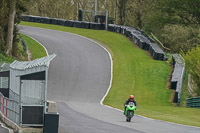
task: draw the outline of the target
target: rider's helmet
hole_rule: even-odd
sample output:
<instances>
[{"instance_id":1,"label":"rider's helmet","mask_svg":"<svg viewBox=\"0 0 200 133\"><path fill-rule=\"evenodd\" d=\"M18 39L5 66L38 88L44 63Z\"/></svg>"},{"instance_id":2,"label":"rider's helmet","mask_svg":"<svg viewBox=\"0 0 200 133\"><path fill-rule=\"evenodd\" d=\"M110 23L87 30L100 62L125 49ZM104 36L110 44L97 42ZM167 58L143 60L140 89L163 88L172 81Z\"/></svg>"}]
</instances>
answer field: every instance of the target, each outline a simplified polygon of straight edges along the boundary
<instances>
[{"instance_id":1,"label":"rider's helmet","mask_svg":"<svg viewBox=\"0 0 200 133\"><path fill-rule=\"evenodd\" d=\"M132 95L130 95L130 101L134 101L134 96Z\"/></svg>"}]
</instances>

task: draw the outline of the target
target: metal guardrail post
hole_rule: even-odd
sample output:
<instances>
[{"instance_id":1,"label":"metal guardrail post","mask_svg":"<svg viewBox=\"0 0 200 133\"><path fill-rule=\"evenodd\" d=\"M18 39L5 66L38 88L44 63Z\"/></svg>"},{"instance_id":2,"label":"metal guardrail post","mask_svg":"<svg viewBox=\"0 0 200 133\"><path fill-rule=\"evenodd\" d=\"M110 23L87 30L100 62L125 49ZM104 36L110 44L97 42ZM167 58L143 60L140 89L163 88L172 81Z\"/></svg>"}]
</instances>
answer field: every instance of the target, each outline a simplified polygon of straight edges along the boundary
<instances>
[{"instance_id":1,"label":"metal guardrail post","mask_svg":"<svg viewBox=\"0 0 200 133\"><path fill-rule=\"evenodd\" d=\"M20 38L22 42L23 46L24 45L26 53L28 54L28 46L23 38L20 36Z\"/></svg>"}]
</instances>

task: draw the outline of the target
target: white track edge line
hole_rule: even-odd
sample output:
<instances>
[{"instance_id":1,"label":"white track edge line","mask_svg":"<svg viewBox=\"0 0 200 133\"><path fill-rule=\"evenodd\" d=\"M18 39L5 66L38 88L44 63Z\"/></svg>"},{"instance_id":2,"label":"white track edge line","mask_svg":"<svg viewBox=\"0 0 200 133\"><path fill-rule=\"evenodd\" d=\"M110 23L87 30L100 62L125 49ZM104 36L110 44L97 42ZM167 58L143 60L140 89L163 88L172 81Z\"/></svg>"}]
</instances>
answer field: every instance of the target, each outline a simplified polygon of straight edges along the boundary
<instances>
[{"instance_id":1,"label":"white track edge line","mask_svg":"<svg viewBox=\"0 0 200 133\"><path fill-rule=\"evenodd\" d=\"M100 102L101 105L105 107L113 109L118 111L123 112L123 111L117 108L112 107L107 105L104 105L103 102L105 98L108 94L111 88L112 84L113 68L113 64L112 57L110 53L107 49L97 42L89 38L85 37L84 36L73 33L62 31L58 31L61 32L62 32L78 36L86 39L91 41L92 42L93 42L101 47L108 52L111 62L111 78L109 88L108 88L106 93ZM181 124L171 122L160 120L147 117L140 115L136 115L147 119L149 119L159 121L171 124L185 126L187 127L200 128L200 127L193 126ZM35 27L34 28L46 29L47 28ZM26 26L29 27L34 27L32 26ZM54 30L52 29L47 29L50 30ZM59 30L55 30L53 31L57 31ZM22 26L24 26L23 24Z\"/></svg>"}]
</instances>

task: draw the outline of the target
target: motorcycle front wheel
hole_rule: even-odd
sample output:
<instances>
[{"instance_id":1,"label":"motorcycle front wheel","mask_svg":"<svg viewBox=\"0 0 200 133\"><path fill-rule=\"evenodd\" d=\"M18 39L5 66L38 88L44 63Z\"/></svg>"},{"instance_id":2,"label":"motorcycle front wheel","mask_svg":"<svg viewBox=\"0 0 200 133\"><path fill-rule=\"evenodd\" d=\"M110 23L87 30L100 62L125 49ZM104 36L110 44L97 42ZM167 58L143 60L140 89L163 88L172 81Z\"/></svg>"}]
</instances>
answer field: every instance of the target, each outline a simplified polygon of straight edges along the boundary
<instances>
[{"instance_id":1,"label":"motorcycle front wheel","mask_svg":"<svg viewBox=\"0 0 200 133\"><path fill-rule=\"evenodd\" d=\"M131 122L131 118L133 117L133 112L132 111L128 111L127 117L126 121L129 122Z\"/></svg>"}]
</instances>

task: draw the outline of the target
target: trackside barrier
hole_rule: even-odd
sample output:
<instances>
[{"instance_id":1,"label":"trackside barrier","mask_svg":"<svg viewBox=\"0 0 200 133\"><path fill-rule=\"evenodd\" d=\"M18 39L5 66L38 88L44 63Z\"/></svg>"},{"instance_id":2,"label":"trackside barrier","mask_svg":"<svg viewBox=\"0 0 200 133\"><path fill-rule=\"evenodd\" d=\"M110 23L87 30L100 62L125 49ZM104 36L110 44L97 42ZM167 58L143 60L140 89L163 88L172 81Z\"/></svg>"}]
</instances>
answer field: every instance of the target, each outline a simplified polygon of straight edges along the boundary
<instances>
[{"instance_id":1,"label":"trackside barrier","mask_svg":"<svg viewBox=\"0 0 200 133\"><path fill-rule=\"evenodd\" d=\"M4 97L2 93L0 93L0 110L4 116L11 120L17 124L19 123L19 103L16 101L9 99L5 97Z\"/></svg>"},{"instance_id":2,"label":"trackside barrier","mask_svg":"<svg viewBox=\"0 0 200 133\"><path fill-rule=\"evenodd\" d=\"M141 49L148 50L151 55L152 55L153 59L158 60L166 60L166 58L165 54L161 48L150 38L144 34L145 33L137 29L131 27L118 25L113 24L109 24L108 27L108 31L110 31L120 33L128 37L132 40L132 42L136 43ZM92 29L101 30L105 30L105 24L96 23L90 22L77 21L60 19L56 18L52 18L36 16L28 15L22 15L21 18L24 21L41 23L58 25L72 27L81 28Z\"/></svg>"},{"instance_id":3,"label":"trackside barrier","mask_svg":"<svg viewBox=\"0 0 200 133\"><path fill-rule=\"evenodd\" d=\"M28 46L23 38L20 36L20 39L22 43L25 48L26 54L28 54Z\"/></svg>"},{"instance_id":4,"label":"trackside barrier","mask_svg":"<svg viewBox=\"0 0 200 133\"><path fill-rule=\"evenodd\" d=\"M150 54L152 55L153 59L158 60L166 60L166 57L164 51L150 38L146 35L145 34L145 33L137 29L131 27L119 25L112 24L108 24L108 31L119 33L123 34L124 35L130 39L130 40L141 48L141 49L149 51Z\"/></svg>"},{"instance_id":5,"label":"trackside barrier","mask_svg":"<svg viewBox=\"0 0 200 133\"><path fill-rule=\"evenodd\" d=\"M200 108L200 97L193 97L191 98L187 98L186 101L186 107L196 108Z\"/></svg>"},{"instance_id":6,"label":"trackside barrier","mask_svg":"<svg viewBox=\"0 0 200 133\"><path fill-rule=\"evenodd\" d=\"M171 89L175 90L175 94L174 97L173 102L178 104L178 106L180 105L182 85L183 80L185 71L185 62L182 56L178 54L173 54L172 57L172 64L174 68L174 70L172 74L171 83Z\"/></svg>"},{"instance_id":7,"label":"trackside barrier","mask_svg":"<svg viewBox=\"0 0 200 133\"><path fill-rule=\"evenodd\" d=\"M79 21L67 20L55 18L42 17L38 16L26 15L22 15L21 18L23 21L34 22L40 23L51 24L65 26L80 28L92 29L101 30L105 30L105 24L97 23L89 22Z\"/></svg>"}]
</instances>

